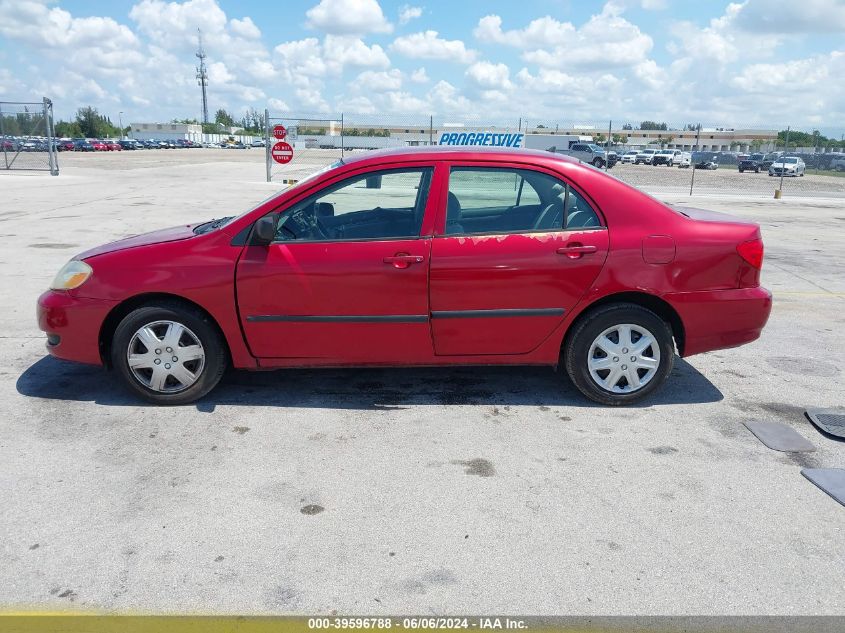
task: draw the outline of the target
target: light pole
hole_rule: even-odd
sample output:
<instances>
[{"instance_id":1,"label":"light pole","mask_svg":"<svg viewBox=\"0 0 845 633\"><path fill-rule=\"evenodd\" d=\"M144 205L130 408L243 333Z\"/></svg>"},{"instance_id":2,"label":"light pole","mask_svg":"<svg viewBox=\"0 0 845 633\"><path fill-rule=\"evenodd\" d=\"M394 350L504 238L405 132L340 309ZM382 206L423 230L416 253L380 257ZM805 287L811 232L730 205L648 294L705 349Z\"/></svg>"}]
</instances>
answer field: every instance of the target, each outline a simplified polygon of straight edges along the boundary
<instances>
[{"instance_id":1,"label":"light pole","mask_svg":"<svg viewBox=\"0 0 845 633\"><path fill-rule=\"evenodd\" d=\"M119 118L120 134L120 138L122 141L124 135L123 130L122 121L122 117L123 111L119 112Z\"/></svg>"}]
</instances>

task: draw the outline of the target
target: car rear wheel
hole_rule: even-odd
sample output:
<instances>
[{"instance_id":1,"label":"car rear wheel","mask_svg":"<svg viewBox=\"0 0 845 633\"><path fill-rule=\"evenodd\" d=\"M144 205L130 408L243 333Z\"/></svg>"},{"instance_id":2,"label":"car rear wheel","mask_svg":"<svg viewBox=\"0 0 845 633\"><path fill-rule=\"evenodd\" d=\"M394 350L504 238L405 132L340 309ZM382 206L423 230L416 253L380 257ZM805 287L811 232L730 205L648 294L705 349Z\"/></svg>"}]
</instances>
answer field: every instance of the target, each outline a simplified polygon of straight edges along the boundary
<instances>
[{"instance_id":1,"label":"car rear wheel","mask_svg":"<svg viewBox=\"0 0 845 633\"><path fill-rule=\"evenodd\" d=\"M636 402L646 397L662 385L671 371L674 361L674 349L671 327L654 312L635 304L621 303L602 307L588 314L578 322L568 340L564 353L565 367L572 382L587 398L605 405L617 406Z\"/></svg>"},{"instance_id":2,"label":"car rear wheel","mask_svg":"<svg viewBox=\"0 0 845 633\"><path fill-rule=\"evenodd\" d=\"M198 310L174 303L167 303L162 305L141 307L128 314L117 327L111 344L111 360L129 390L140 397L156 404L175 405L190 403L205 395L215 387L223 375L227 362L226 347L222 336L209 318Z\"/></svg>"}]
</instances>

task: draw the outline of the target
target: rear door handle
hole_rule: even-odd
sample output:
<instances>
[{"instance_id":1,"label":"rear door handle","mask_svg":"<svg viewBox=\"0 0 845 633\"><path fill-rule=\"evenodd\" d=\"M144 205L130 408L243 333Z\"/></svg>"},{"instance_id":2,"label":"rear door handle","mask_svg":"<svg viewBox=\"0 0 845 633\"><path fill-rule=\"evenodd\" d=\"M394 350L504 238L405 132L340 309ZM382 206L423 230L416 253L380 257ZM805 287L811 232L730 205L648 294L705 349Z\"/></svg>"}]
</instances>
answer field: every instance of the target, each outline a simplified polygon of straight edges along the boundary
<instances>
[{"instance_id":1,"label":"rear door handle","mask_svg":"<svg viewBox=\"0 0 845 633\"><path fill-rule=\"evenodd\" d=\"M397 253L396 255L384 258L382 262L389 264L398 269L404 269L415 263L422 263L424 260L424 256L412 255L405 253Z\"/></svg>"},{"instance_id":2,"label":"rear door handle","mask_svg":"<svg viewBox=\"0 0 845 633\"><path fill-rule=\"evenodd\" d=\"M573 259L577 259L584 255L593 254L597 252L597 247L593 245L572 244L556 249L557 254L565 255Z\"/></svg>"}]
</instances>

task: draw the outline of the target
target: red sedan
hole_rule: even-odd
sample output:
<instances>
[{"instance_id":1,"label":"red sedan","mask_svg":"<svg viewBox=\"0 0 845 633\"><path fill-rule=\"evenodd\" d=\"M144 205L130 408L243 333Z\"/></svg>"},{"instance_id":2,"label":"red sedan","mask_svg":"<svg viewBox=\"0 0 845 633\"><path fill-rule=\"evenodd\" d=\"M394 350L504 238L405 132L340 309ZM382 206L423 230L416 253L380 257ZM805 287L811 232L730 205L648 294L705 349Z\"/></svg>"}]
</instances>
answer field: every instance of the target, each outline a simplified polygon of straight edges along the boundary
<instances>
[{"instance_id":1,"label":"red sedan","mask_svg":"<svg viewBox=\"0 0 845 633\"><path fill-rule=\"evenodd\" d=\"M52 356L114 368L132 392L155 403L178 404L200 399L218 383L226 366L257 370L279 367L563 364L575 385L587 397L610 406L638 401L658 388L670 373L676 351L683 357L757 340L771 312L771 294L758 284L764 249L757 224L719 213L668 206L596 169L553 153L512 150L413 149L370 153L335 164L240 216L139 235L87 251L69 262L38 301L38 320Z\"/></svg>"},{"instance_id":2,"label":"red sedan","mask_svg":"<svg viewBox=\"0 0 845 633\"><path fill-rule=\"evenodd\" d=\"M109 140L104 142L108 151L122 151L122 146L116 141Z\"/></svg>"},{"instance_id":3,"label":"red sedan","mask_svg":"<svg viewBox=\"0 0 845 633\"><path fill-rule=\"evenodd\" d=\"M108 145L104 142L96 139L90 142L95 151L108 151Z\"/></svg>"}]
</instances>

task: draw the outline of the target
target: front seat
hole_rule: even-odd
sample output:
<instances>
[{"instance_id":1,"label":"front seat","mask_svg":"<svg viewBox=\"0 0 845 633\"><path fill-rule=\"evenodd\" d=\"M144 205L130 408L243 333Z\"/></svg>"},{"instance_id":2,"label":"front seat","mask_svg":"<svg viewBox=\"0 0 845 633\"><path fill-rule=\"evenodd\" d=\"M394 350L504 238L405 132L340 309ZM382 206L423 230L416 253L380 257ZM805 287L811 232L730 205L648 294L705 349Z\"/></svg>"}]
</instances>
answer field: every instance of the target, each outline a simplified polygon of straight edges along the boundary
<instances>
[{"instance_id":1,"label":"front seat","mask_svg":"<svg viewBox=\"0 0 845 633\"><path fill-rule=\"evenodd\" d=\"M533 230L548 230L561 229L564 212L564 204L565 188L559 184L555 184L552 188L552 192L554 196L550 204L545 207L539 215L533 226Z\"/></svg>"},{"instance_id":2,"label":"front seat","mask_svg":"<svg viewBox=\"0 0 845 633\"><path fill-rule=\"evenodd\" d=\"M464 232L464 229L460 222L462 215L461 205L457 197L454 193L450 192L448 194L445 234L460 234Z\"/></svg>"}]
</instances>

